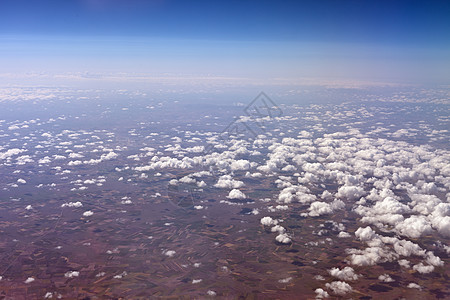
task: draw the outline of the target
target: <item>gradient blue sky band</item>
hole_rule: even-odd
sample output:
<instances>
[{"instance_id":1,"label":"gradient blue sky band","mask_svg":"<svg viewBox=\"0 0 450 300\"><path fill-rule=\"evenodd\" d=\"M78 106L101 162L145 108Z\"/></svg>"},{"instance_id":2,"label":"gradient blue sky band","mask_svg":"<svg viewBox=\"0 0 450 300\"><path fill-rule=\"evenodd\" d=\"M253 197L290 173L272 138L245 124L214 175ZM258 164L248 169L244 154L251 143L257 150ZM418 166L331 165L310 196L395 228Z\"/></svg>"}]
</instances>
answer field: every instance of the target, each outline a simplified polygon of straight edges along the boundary
<instances>
[{"instance_id":1,"label":"gradient blue sky band","mask_svg":"<svg viewBox=\"0 0 450 300\"><path fill-rule=\"evenodd\" d=\"M310 76L327 77L448 82L450 65L450 1L232 1L138 1L98 0L62 1L17 1L0 0L0 49L2 69L9 72L35 71L116 71L165 73L169 72L239 76L271 76L283 77Z\"/></svg>"}]
</instances>

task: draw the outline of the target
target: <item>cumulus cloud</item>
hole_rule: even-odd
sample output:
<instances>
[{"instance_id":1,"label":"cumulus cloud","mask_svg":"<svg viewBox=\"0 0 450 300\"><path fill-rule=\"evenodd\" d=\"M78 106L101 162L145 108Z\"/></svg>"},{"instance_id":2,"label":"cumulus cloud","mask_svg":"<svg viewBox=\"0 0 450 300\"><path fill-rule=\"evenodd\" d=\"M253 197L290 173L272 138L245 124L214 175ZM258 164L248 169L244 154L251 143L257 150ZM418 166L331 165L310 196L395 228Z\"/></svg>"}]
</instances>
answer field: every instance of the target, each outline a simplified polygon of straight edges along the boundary
<instances>
[{"instance_id":1,"label":"cumulus cloud","mask_svg":"<svg viewBox=\"0 0 450 300\"><path fill-rule=\"evenodd\" d=\"M233 161L230 166L231 170L235 171L240 170L249 170L251 166L250 162L247 160L235 160L237 161Z\"/></svg>"},{"instance_id":2,"label":"cumulus cloud","mask_svg":"<svg viewBox=\"0 0 450 300\"><path fill-rule=\"evenodd\" d=\"M67 278L71 278L80 276L79 275L79 272L77 271L69 271L67 272L63 275Z\"/></svg>"},{"instance_id":3,"label":"cumulus cloud","mask_svg":"<svg viewBox=\"0 0 450 300\"><path fill-rule=\"evenodd\" d=\"M83 214L84 217L88 217L93 215L94 213L91 211L85 211Z\"/></svg>"},{"instance_id":4,"label":"cumulus cloud","mask_svg":"<svg viewBox=\"0 0 450 300\"><path fill-rule=\"evenodd\" d=\"M421 290L422 288L421 286L417 284L412 282L413 283L409 283L407 287L412 289L412 288Z\"/></svg>"},{"instance_id":5,"label":"cumulus cloud","mask_svg":"<svg viewBox=\"0 0 450 300\"><path fill-rule=\"evenodd\" d=\"M308 208L309 212L309 216L319 216L332 213L333 210L332 209L329 203L323 202L316 201L316 202L311 203L310 207Z\"/></svg>"},{"instance_id":6,"label":"cumulus cloud","mask_svg":"<svg viewBox=\"0 0 450 300\"><path fill-rule=\"evenodd\" d=\"M424 234L432 233L432 228L428 219L424 216L419 216L413 215L399 223L395 227L396 231L400 234L406 236L410 238L418 238Z\"/></svg>"},{"instance_id":7,"label":"cumulus cloud","mask_svg":"<svg viewBox=\"0 0 450 300\"><path fill-rule=\"evenodd\" d=\"M169 257L173 257L176 253L176 251L172 250L163 250L163 251L162 253L167 256Z\"/></svg>"},{"instance_id":8,"label":"cumulus cloud","mask_svg":"<svg viewBox=\"0 0 450 300\"><path fill-rule=\"evenodd\" d=\"M10 149L5 152L0 152L0 160L2 160L7 159L11 157L19 154L26 151L27 150L22 149L15 148L11 149Z\"/></svg>"},{"instance_id":9,"label":"cumulus cloud","mask_svg":"<svg viewBox=\"0 0 450 300\"><path fill-rule=\"evenodd\" d=\"M328 298L329 296L328 292L324 290L321 288L317 288L315 291L316 295L316 299L319 299Z\"/></svg>"},{"instance_id":10,"label":"cumulus cloud","mask_svg":"<svg viewBox=\"0 0 450 300\"><path fill-rule=\"evenodd\" d=\"M359 240L364 241L369 241L373 239L376 235L375 231L369 226L368 226L364 228L359 227L355 233L355 235Z\"/></svg>"},{"instance_id":11,"label":"cumulus cloud","mask_svg":"<svg viewBox=\"0 0 450 300\"><path fill-rule=\"evenodd\" d=\"M335 195L339 198L353 200L357 199L361 197L365 194L364 188L363 188L359 186L348 186L344 185L339 188L337 194Z\"/></svg>"},{"instance_id":12,"label":"cumulus cloud","mask_svg":"<svg viewBox=\"0 0 450 300\"><path fill-rule=\"evenodd\" d=\"M399 257L395 253L384 247L369 247L363 250L355 249L347 249L346 252L351 255L349 257L349 261L352 265L363 266L368 266L375 265L382 262L392 261Z\"/></svg>"},{"instance_id":13,"label":"cumulus cloud","mask_svg":"<svg viewBox=\"0 0 450 300\"><path fill-rule=\"evenodd\" d=\"M352 236L347 232L341 231L340 233L339 231L338 237L341 238L348 238Z\"/></svg>"},{"instance_id":14,"label":"cumulus cloud","mask_svg":"<svg viewBox=\"0 0 450 300\"><path fill-rule=\"evenodd\" d=\"M359 277L360 276L355 273L353 268L347 266L342 269L337 268L333 268L329 270L328 271L330 275L337 278L341 280L348 281L353 281L358 279Z\"/></svg>"},{"instance_id":15,"label":"cumulus cloud","mask_svg":"<svg viewBox=\"0 0 450 300\"><path fill-rule=\"evenodd\" d=\"M244 186L244 183L241 181L235 180L229 175L224 175L220 177L218 181L214 186L218 188L221 188L236 189Z\"/></svg>"},{"instance_id":16,"label":"cumulus cloud","mask_svg":"<svg viewBox=\"0 0 450 300\"><path fill-rule=\"evenodd\" d=\"M280 243L284 244L288 244L291 243L291 238L285 233L280 233L280 234L276 236L275 240Z\"/></svg>"},{"instance_id":17,"label":"cumulus cloud","mask_svg":"<svg viewBox=\"0 0 450 300\"><path fill-rule=\"evenodd\" d=\"M434 266L430 265L425 265L422 263L420 263L415 265L414 264L413 269L416 271L422 274L432 273L430 272L434 271Z\"/></svg>"},{"instance_id":18,"label":"cumulus cloud","mask_svg":"<svg viewBox=\"0 0 450 300\"><path fill-rule=\"evenodd\" d=\"M237 189L234 189L230 191L227 197L229 199L245 199L246 197L246 195L244 193Z\"/></svg>"},{"instance_id":19,"label":"cumulus cloud","mask_svg":"<svg viewBox=\"0 0 450 300\"><path fill-rule=\"evenodd\" d=\"M402 267L406 268L410 268L410 262L408 260L404 259L400 259L398 262L398 264Z\"/></svg>"},{"instance_id":20,"label":"cumulus cloud","mask_svg":"<svg viewBox=\"0 0 450 300\"><path fill-rule=\"evenodd\" d=\"M272 217L267 216L262 218L261 218L260 222L262 225L269 226L278 224L278 221L271 218Z\"/></svg>"},{"instance_id":21,"label":"cumulus cloud","mask_svg":"<svg viewBox=\"0 0 450 300\"><path fill-rule=\"evenodd\" d=\"M378 279L383 282L389 283L390 282L394 282L394 278L393 280L388 274L383 274L379 276Z\"/></svg>"},{"instance_id":22,"label":"cumulus cloud","mask_svg":"<svg viewBox=\"0 0 450 300\"><path fill-rule=\"evenodd\" d=\"M333 293L338 295L342 296L353 291L352 287L347 283L342 281L334 281L330 283L326 283L325 287L326 286L329 289L333 291Z\"/></svg>"},{"instance_id":23,"label":"cumulus cloud","mask_svg":"<svg viewBox=\"0 0 450 300\"><path fill-rule=\"evenodd\" d=\"M36 280L34 279L36 278L30 277L29 277L23 282L26 284L28 284Z\"/></svg>"}]
</instances>

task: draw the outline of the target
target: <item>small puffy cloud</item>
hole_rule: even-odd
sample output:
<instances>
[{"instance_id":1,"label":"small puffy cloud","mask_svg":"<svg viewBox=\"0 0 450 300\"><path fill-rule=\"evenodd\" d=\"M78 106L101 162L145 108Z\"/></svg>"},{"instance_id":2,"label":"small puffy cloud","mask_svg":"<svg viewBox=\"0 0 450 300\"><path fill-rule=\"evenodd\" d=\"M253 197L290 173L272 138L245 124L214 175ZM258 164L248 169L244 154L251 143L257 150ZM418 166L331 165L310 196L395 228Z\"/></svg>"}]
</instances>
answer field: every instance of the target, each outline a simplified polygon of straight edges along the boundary
<instances>
[{"instance_id":1,"label":"small puffy cloud","mask_svg":"<svg viewBox=\"0 0 450 300\"><path fill-rule=\"evenodd\" d=\"M313 216L314 217L332 213L333 210L332 209L329 203L323 202L316 201L316 202L311 203L310 207L308 208L309 212L309 216Z\"/></svg>"},{"instance_id":2,"label":"small puffy cloud","mask_svg":"<svg viewBox=\"0 0 450 300\"><path fill-rule=\"evenodd\" d=\"M413 215L401 222L402 223L397 224L395 228L399 234L406 236L410 238L418 238L424 234L432 233L432 229L430 223L425 216L419 216Z\"/></svg>"},{"instance_id":3,"label":"small puffy cloud","mask_svg":"<svg viewBox=\"0 0 450 300\"><path fill-rule=\"evenodd\" d=\"M400 259L398 262L398 264L402 267L406 268L410 268L410 262L408 260L404 259Z\"/></svg>"},{"instance_id":4,"label":"small puffy cloud","mask_svg":"<svg viewBox=\"0 0 450 300\"><path fill-rule=\"evenodd\" d=\"M82 158L84 157L84 155L77 153L72 152L72 153L69 154L69 158L73 159Z\"/></svg>"},{"instance_id":5,"label":"small puffy cloud","mask_svg":"<svg viewBox=\"0 0 450 300\"><path fill-rule=\"evenodd\" d=\"M83 206L83 204L79 201L75 202L71 202L62 204L61 207L73 207L78 208Z\"/></svg>"},{"instance_id":6,"label":"small puffy cloud","mask_svg":"<svg viewBox=\"0 0 450 300\"><path fill-rule=\"evenodd\" d=\"M339 231L338 237L341 238L348 238L352 236L347 232L341 231L340 233Z\"/></svg>"},{"instance_id":7,"label":"small puffy cloud","mask_svg":"<svg viewBox=\"0 0 450 300\"><path fill-rule=\"evenodd\" d=\"M293 278L291 277L286 277L288 278L281 279L277 282L281 283L287 283L291 282Z\"/></svg>"},{"instance_id":8,"label":"small puffy cloud","mask_svg":"<svg viewBox=\"0 0 450 300\"><path fill-rule=\"evenodd\" d=\"M24 208L27 210L32 210L32 206L30 205L29 205Z\"/></svg>"},{"instance_id":9,"label":"small puffy cloud","mask_svg":"<svg viewBox=\"0 0 450 300\"><path fill-rule=\"evenodd\" d=\"M366 226L368 227L362 228L361 227L355 232L355 236L360 240L363 241L369 241L373 239L376 235L375 230L374 232L370 226Z\"/></svg>"},{"instance_id":10,"label":"small puffy cloud","mask_svg":"<svg viewBox=\"0 0 450 300\"><path fill-rule=\"evenodd\" d=\"M26 184L26 180L22 179L23 178L19 178L17 181L17 183L22 184Z\"/></svg>"},{"instance_id":11,"label":"small puffy cloud","mask_svg":"<svg viewBox=\"0 0 450 300\"><path fill-rule=\"evenodd\" d=\"M16 130L21 128L16 125L12 125L8 127L8 130Z\"/></svg>"},{"instance_id":12,"label":"small puffy cloud","mask_svg":"<svg viewBox=\"0 0 450 300\"><path fill-rule=\"evenodd\" d=\"M389 283L390 282L394 282L394 278L393 280L388 274L383 274L379 276L378 279L383 282Z\"/></svg>"},{"instance_id":13,"label":"small puffy cloud","mask_svg":"<svg viewBox=\"0 0 450 300\"><path fill-rule=\"evenodd\" d=\"M337 278L341 280L349 281L356 280L359 278L359 277L360 276L355 273L353 268L347 266L347 267L344 268L340 270L339 268L333 268L329 270L328 271L330 275Z\"/></svg>"},{"instance_id":14,"label":"small puffy cloud","mask_svg":"<svg viewBox=\"0 0 450 300\"><path fill-rule=\"evenodd\" d=\"M176 253L176 251L172 250L165 250L164 249L163 254L169 257L173 257Z\"/></svg>"},{"instance_id":15,"label":"small puffy cloud","mask_svg":"<svg viewBox=\"0 0 450 300\"><path fill-rule=\"evenodd\" d=\"M83 214L84 217L88 217L93 215L94 213L91 211L85 211Z\"/></svg>"},{"instance_id":16,"label":"small puffy cloud","mask_svg":"<svg viewBox=\"0 0 450 300\"><path fill-rule=\"evenodd\" d=\"M244 193L237 189L234 189L230 191L228 196L226 197L229 199L245 199L246 197L246 195Z\"/></svg>"},{"instance_id":17,"label":"small puffy cloud","mask_svg":"<svg viewBox=\"0 0 450 300\"><path fill-rule=\"evenodd\" d=\"M214 186L214 187L221 188L229 188L234 189L239 188L244 186L244 183L241 181L234 180L230 175L223 175L225 176L221 176L218 181Z\"/></svg>"},{"instance_id":18,"label":"small puffy cloud","mask_svg":"<svg viewBox=\"0 0 450 300\"><path fill-rule=\"evenodd\" d=\"M232 171L241 170L249 170L251 166L250 162L247 160L235 160L237 161L233 161L230 166Z\"/></svg>"},{"instance_id":19,"label":"small puffy cloud","mask_svg":"<svg viewBox=\"0 0 450 300\"><path fill-rule=\"evenodd\" d=\"M28 284L36 280L34 279L36 278L30 277L29 277L23 282L26 284Z\"/></svg>"},{"instance_id":20,"label":"small puffy cloud","mask_svg":"<svg viewBox=\"0 0 450 300\"><path fill-rule=\"evenodd\" d=\"M318 201L311 203L310 207L308 209L309 211L308 215L314 217L332 213L333 211L341 209L345 207L345 206L344 202L340 200L336 199L331 203L322 202Z\"/></svg>"},{"instance_id":21,"label":"small puffy cloud","mask_svg":"<svg viewBox=\"0 0 450 300\"><path fill-rule=\"evenodd\" d=\"M285 233L284 232L286 231L284 227L279 225L276 225L271 228L271 232Z\"/></svg>"},{"instance_id":22,"label":"small puffy cloud","mask_svg":"<svg viewBox=\"0 0 450 300\"><path fill-rule=\"evenodd\" d=\"M192 282L192 284L196 284L201 282L204 280L200 279L193 279Z\"/></svg>"},{"instance_id":23,"label":"small puffy cloud","mask_svg":"<svg viewBox=\"0 0 450 300\"><path fill-rule=\"evenodd\" d=\"M11 149L10 149L5 152L0 152L0 160L6 159L19 154L26 151L26 150L15 148Z\"/></svg>"},{"instance_id":24,"label":"small puffy cloud","mask_svg":"<svg viewBox=\"0 0 450 300\"><path fill-rule=\"evenodd\" d=\"M437 267L439 266L443 266L444 264L444 263L437 255L436 257L432 251L428 251L426 254L426 258L425 261L429 264Z\"/></svg>"},{"instance_id":25,"label":"small puffy cloud","mask_svg":"<svg viewBox=\"0 0 450 300\"><path fill-rule=\"evenodd\" d=\"M344 185L338 189L338 191L336 195L339 198L353 200L357 199L361 197L365 194L365 192L363 188L359 186L350 186Z\"/></svg>"},{"instance_id":26,"label":"small puffy cloud","mask_svg":"<svg viewBox=\"0 0 450 300\"><path fill-rule=\"evenodd\" d=\"M408 206L401 203L395 199L391 197L387 197L383 200L378 202L372 207L372 211L377 214L399 214L406 213L410 210Z\"/></svg>"},{"instance_id":27,"label":"small puffy cloud","mask_svg":"<svg viewBox=\"0 0 450 300\"><path fill-rule=\"evenodd\" d=\"M368 266L377 264L381 262L392 261L398 257L398 255L387 249L380 247L369 247L363 250L355 249L347 249L346 252L350 254L349 261L352 265L363 266Z\"/></svg>"},{"instance_id":28,"label":"small puffy cloud","mask_svg":"<svg viewBox=\"0 0 450 300\"><path fill-rule=\"evenodd\" d=\"M324 290L321 288L317 288L315 291L316 295L316 299L319 299L328 298L329 296L328 292Z\"/></svg>"},{"instance_id":29,"label":"small puffy cloud","mask_svg":"<svg viewBox=\"0 0 450 300\"><path fill-rule=\"evenodd\" d=\"M434 266L430 265L425 265L422 263L420 263L415 265L414 264L413 269L416 271L422 274L432 273L430 272L434 271Z\"/></svg>"},{"instance_id":30,"label":"small puffy cloud","mask_svg":"<svg viewBox=\"0 0 450 300\"><path fill-rule=\"evenodd\" d=\"M39 159L38 163L41 164L46 164L51 162L51 161L50 157L47 156L41 159Z\"/></svg>"},{"instance_id":31,"label":"small puffy cloud","mask_svg":"<svg viewBox=\"0 0 450 300\"><path fill-rule=\"evenodd\" d=\"M68 165L71 166L75 166L83 164L83 162L79 160L74 160L76 161L69 161Z\"/></svg>"},{"instance_id":32,"label":"small puffy cloud","mask_svg":"<svg viewBox=\"0 0 450 300\"><path fill-rule=\"evenodd\" d=\"M110 160L114 159L118 157L118 154L114 153L115 152L110 152L106 154L102 154L100 158L102 160Z\"/></svg>"},{"instance_id":33,"label":"small puffy cloud","mask_svg":"<svg viewBox=\"0 0 450 300\"><path fill-rule=\"evenodd\" d=\"M267 216L262 218L261 218L260 222L262 225L269 226L278 224L278 221L271 218L272 217Z\"/></svg>"},{"instance_id":34,"label":"small puffy cloud","mask_svg":"<svg viewBox=\"0 0 450 300\"><path fill-rule=\"evenodd\" d=\"M280 233L280 234L276 236L275 240L280 243L284 244L288 244L291 243L291 238L285 233Z\"/></svg>"},{"instance_id":35,"label":"small puffy cloud","mask_svg":"<svg viewBox=\"0 0 450 300\"><path fill-rule=\"evenodd\" d=\"M421 286L415 283L409 283L407 287L412 289L412 288L421 290L422 288Z\"/></svg>"},{"instance_id":36,"label":"small puffy cloud","mask_svg":"<svg viewBox=\"0 0 450 300\"><path fill-rule=\"evenodd\" d=\"M217 295L215 291L211 290L208 290L207 293L207 295L213 297Z\"/></svg>"},{"instance_id":37,"label":"small puffy cloud","mask_svg":"<svg viewBox=\"0 0 450 300\"><path fill-rule=\"evenodd\" d=\"M79 275L79 272L77 271L69 271L67 272L63 275L67 278L71 278L80 276Z\"/></svg>"},{"instance_id":38,"label":"small puffy cloud","mask_svg":"<svg viewBox=\"0 0 450 300\"><path fill-rule=\"evenodd\" d=\"M326 287L331 290L336 294L342 296L350 292L352 292L353 289L352 288L348 283L341 281L334 281L330 283L326 283Z\"/></svg>"},{"instance_id":39,"label":"small puffy cloud","mask_svg":"<svg viewBox=\"0 0 450 300\"><path fill-rule=\"evenodd\" d=\"M400 255L408 257L412 255L423 256L425 255L425 250L422 249L419 245L412 242L408 240L396 240L393 245L394 247L395 252Z\"/></svg>"}]
</instances>

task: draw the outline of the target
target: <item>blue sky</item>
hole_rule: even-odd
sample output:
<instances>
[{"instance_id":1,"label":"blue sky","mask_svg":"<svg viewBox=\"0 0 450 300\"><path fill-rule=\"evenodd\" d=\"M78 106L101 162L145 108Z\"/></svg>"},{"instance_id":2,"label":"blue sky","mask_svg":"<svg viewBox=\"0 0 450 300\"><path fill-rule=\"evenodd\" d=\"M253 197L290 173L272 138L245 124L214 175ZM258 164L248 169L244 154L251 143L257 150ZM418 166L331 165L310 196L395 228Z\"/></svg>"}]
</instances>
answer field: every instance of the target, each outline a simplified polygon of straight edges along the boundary
<instances>
[{"instance_id":1,"label":"blue sky","mask_svg":"<svg viewBox=\"0 0 450 300\"><path fill-rule=\"evenodd\" d=\"M2 0L0 4L0 64L2 72L12 73L17 72L140 72L154 74L188 74L239 77L278 77L285 78L308 77L338 78L405 82L450 83L450 1L363 1L240 1L88 0L68 1Z\"/></svg>"}]
</instances>

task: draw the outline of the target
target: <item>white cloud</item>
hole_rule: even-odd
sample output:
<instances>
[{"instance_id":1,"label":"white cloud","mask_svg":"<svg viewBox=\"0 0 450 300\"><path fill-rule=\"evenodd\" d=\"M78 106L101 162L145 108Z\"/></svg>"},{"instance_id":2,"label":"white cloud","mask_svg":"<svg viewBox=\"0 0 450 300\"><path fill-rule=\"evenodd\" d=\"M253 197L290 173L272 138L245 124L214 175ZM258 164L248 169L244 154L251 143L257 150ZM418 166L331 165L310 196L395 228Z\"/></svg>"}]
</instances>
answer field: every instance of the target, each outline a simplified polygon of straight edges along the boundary
<instances>
[{"instance_id":1,"label":"white cloud","mask_svg":"<svg viewBox=\"0 0 450 300\"><path fill-rule=\"evenodd\" d=\"M409 283L407 287L410 288L418 289L421 290L422 288L421 286L415 283Z\"/></svg>"},{"instance_id":2,"label":"white cloud","mask_svg":"<svg viewBox=\"0 0 450 300\"><path fill-rule=\"evenodd\" d=\"M280 243L287 244L291 243L291 238L285 233L280 233L280 234L276 236L275 240Z\"/></svg>"},{"instance_id":3,"label":"white cloud","mask_svg":"<svg viewBox=\"0 0 450 300\"><path fill-rule=\"evenodd\" d=\"M230 166L232 171L241 170L249 170L251 166L250 162L247 160L235 160L237 161L233 161Z\"/></svg>"},{"instance_id":4,"label":"white cloud","mask_svg":"<svg viewBox=\"0 0 450 300\"><path fill-rule=\"evenodd\" d=\"M118 154L114 153L115 152L110 152L106 154L102 154L100 158L102 160L110 160L114 159L118 157Z\"/></svg>"},{"instance_id":5,"label":"white cloud","mask_svg":"<svg viewBox=\"0 0 450 300\"><path fill-rule=\"evenodd\" d=\"M337 278L341 280L349 281L353 281L358 279L359 277L360 276L355 273L353 268L347 266L340 270L339 268L333 268L329 270L328 271L330 275Z\"/></svg>"},{"instance_id":6,"label":"white cloud","mask_svg":"<svg viewBox=\"0 0 450 300\"><path fill-rule=\"evenodd\" d=\"M329 203L323 202L316 201L316 202L311 203L310 207L308 208L309 212L309 216L313 216L314 217L332 213L333 211Z\"/></svg>"},{"instance_id":7,"label":"white cloud","mask_svg":"<svg viewBox=\"0 0 450 300\"><path fill-rule=\"evenodd\" d=\"M364 241L369 241L376 237L376 233L372 229L370 226L366 226L368 227L362 228L361 227L356 230L355 235L359 240Z\"/></svg>"},{"instance_id":8,"label":"white cloud","mask_svg":"<svg viewBox=\"0 0 450 300\"><path fill-rule=\"evenodd\" d=\"M22 149L14 148L12 149L10 149L5 152L0 152L0 158L1 160L6 159L19 154L26 151L27 150Z\"/></svg>"},{"instance_id":9,"label":"white cloud","mask_svg":"<svg viewBox=\"0 0 450 300\"><path fill-rule=\"evenodd\" d=\"M352 236L347 232L341 231L340 233L339 231L338 237L341 238L348 238Z\"/></svg>"},{"instance_id":10,"label":"white cloud","mask_svg":"<svg viewBox=\"0 0 450 300\"><path fill-rule=\"evenodd\" d=\"M286 231L284 227L279 225L276 225L271 228L271 232L277 232L281 234L281 233L285 233L285 231Z\"/></svg>"},{"instance_id":11,"label":"white cloud","mask_svg":"<svg viewBox=\"0 0 450 300\"><path fill-rule=\"evenodd\" d=\"M324 290L321 288L317 288L315 291L316 295L316 299L319 299L328 298L329 296L328 292Z\"/></svg>"},{"instance_id":12,"label":"white cloud","mask_svg":"<svg viewBox=\"0 0 450 300\"><path fill-rule=\"evenodd\" d=\"M278 221L271 218L272 217L267 216L262 218L261 218L260 222L262 225L269 226L278 224Z\"/></svg>"},{"instance_id":13,"label":"white cloud","mask_svg":"<svg viewBox=\"0 0 450 300\"><path fill-rule=\"evenodd\" d=\"M405 259L402 259L398 261L398 264L402 267L406 268L410 268L410 263L409 261Z\"/></svg>"},{"instance_id":14,"label":"white cloud","mask_svg":"<svg viewBox=\"0 0 450 300\"><path fill-rule=\"evenodd\" d=\"M36 278L30 277L29 277L23 282L26 284L28 284L36 280L34 279Z\"/></svg>"},{"instance_id":15,"label":"white cloud","mask_svg":"<svg viewBox=\"0 0 450 300\"><path fill-rule=\"evenodd\" d=\"M288 278L281 279L277 282L281 283L287 283L291 282L293 278L291 277L286 277Z\"/></svg>"},{"instance_id":16,"label":"white cloud","mask_svg":"<svg viewBox=\"0 0 450 300\"><path fill-rule=\"evenodd\" d=\"M64 276L68 278L78 277L79 276L79 272L77 271L69 271L65 273Z\"/></svg>"},{"instance_id":17,"label":"white cloud","mask_svg":"<svg viewBox=\"0 0 450 300\"><path fill-rule=\"evenodd\" d=\"M229 199L245 199L246 197L246 195L244 193L237 189L234 189L230 191L228 196L226 197Z\"/></svg>"},{"instance_id":18,"label":"white cloud","mask_svg":"<svg viewBox=\"0 0 450 300\"><path fill-rule=\"evenodd\" d=\"M84 217L88 217L93 215L94 213L91 211L85 211L83 214Z\"/></svg>"},{"instance_id":19,"label":"white cloud","mask_svg":"<svg viewBox=\"0 0 450 300\"><path fill-rule=\"evenodd\" d=\"M348 186L344 185L339 188L337 194L335 195L339 198L354 200L359 198L365 194L364 188L357 186Z\"/></svg>"},{"instance_id":20,"label":"white cloud","mask_svg":"<svg viewBox=\"0 0 450 300\"><path fill-rule=\"evenodd\" d=\"M347 283L342 281L334 281L330 283L326 283L326 287L329 289L330 289L336 294L342 296L353 291L352 287Z\"/></svg>"},{"instance_id":21,"label":"white cloud","mask_svg":"<svg viewBox=\"0 0 450 300\"><path fill-rule=\"evenodd\" d=\"M224 175L220 177L218 181L214 186L218 188L223 188L234 189L239 188L244 186L244 183L241 181L234 180L230 175Z\"/></svg>"},{"instance_id":22,"label":"white cloud","mask_svg":"<svg viewBox=\"0 0 450 300\"><path fill-rule=\"evenodd\" d=\"M432 273L430 272L434 271L434 266L430 265L425 265L422 263L420 263L413 266L413 269L422 274Z\"/></svg>"},{"instance_id":23,"label":"white cloud","mask_svg":"<svg viewBox=\"0 0 450 300\"><path fill-rule=\"evenodd\" d=\"M406 236L410 238L418 238L424 234L432 233L432 229L429 221L423 216L419 216L413 215L397 224L395 228L398 233L402 235Z\"/></svg>"},{"instance_id":24,"label":"white cloud","mask_svg":"<svg viewBox=\"0 0 450 300\"><path fill-rule=\"evenodd\" d=\"M393 280L388 274L383 274L379 276L378 279L383 282L389 283L390 282L394 282L394 278Z\"/></svg>"},{"instance_id":25,"label":"white cloud","mask_svg":"<svg viewBox=\"0 0 450 300\"><path fill-rule=\"evenodd\" d=\"M176 253L176 251L172 250L165 250L164 249L163 254L169 257L173 257Z\"/></svg>"}]
</instances>

